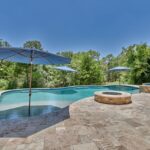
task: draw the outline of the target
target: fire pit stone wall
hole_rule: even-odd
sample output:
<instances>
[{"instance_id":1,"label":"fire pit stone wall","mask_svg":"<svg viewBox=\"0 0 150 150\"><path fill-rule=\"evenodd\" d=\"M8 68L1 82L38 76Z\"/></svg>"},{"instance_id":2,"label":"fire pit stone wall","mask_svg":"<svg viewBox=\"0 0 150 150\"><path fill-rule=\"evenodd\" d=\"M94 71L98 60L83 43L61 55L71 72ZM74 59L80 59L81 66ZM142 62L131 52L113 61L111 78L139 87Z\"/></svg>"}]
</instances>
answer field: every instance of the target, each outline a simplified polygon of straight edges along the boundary
<instances>
[{"instance_id":1,"label":"fire pit stone wall","mask_svg":"<svg viewBox=\"0 0 150 150\"><path fill-rule=\"evenodd\" d=\"M117 92L113 91L109 92L108 91L104 91L102 92L95 92L95 99L94 97L95 101L96 101L100 103L111 104L120 105L124 104L128 104L132 102L131 99L131 94L123 92Z\"/></svg>"}]
</instances>

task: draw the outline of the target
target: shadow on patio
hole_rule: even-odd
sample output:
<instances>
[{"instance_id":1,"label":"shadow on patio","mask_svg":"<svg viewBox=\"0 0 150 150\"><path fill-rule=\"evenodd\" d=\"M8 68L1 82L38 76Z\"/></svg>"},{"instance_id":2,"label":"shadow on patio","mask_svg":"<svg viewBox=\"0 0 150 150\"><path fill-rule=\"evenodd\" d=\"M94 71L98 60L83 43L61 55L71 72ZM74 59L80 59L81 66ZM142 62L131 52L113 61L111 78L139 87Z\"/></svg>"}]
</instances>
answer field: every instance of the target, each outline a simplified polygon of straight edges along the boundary
<instances>
[{"instance_id":1,"label":"shadow on patio","mask_svg":"<svg viewBox=\"0 0 150 150\"><path fill-rule=\"evenodd\" d=\"M45 106L33 106L31 107L32 113L31 111L32 116L31 117L27 117L28 113L28 106L17 107L17 108L7 110L3 111L0 111L0 128L0 137L25 137L29 136L46 128L54 125L66 119L70 118L69 110L69 106L65 107L66 108L61 108L49 105L48 106L43 105ZM4 118L9 118L6 120L4 120ZM22 118L23 119L18 119L18 117ZM39 114L44 114L42 115L37 115Z\"/></svg>"}]
</instances>

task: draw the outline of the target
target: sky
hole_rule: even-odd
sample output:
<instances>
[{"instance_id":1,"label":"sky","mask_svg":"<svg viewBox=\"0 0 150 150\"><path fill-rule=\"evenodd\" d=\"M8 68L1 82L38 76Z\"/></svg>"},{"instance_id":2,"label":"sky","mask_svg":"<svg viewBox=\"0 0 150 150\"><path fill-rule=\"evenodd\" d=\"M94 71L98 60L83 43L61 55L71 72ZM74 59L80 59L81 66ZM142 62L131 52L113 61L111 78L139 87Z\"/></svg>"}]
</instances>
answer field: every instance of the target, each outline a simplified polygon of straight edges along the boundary
<instances>
[{"instance_id":1,"label":"sky","mask_svg":"<svg viewBox=\"0 0 150 150\"><path fill-rule=\"evenodd\" d=\"M150 0L0 0L0 38L8 41L12 46L17 47L22 46L25 41L30 40L37 40L41 41L44 49L54 53L60 51L68 50L77 51L83 51L91 49L96 50L100 52L102 56L104 56L110 53L116 55L121 52L122 47L126 47L132 44L137 44L145 42L149 44L150 36Z\"/></svg>"}]
</instances>

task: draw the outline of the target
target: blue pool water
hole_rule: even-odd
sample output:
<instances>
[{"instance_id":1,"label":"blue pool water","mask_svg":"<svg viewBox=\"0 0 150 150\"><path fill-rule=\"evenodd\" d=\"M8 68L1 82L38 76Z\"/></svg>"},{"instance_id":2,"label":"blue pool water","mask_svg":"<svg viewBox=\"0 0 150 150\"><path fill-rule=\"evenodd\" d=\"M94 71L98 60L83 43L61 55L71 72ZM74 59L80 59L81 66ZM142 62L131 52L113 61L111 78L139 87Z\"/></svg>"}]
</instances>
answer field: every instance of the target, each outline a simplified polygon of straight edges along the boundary
<instances>
[{"instance_id":1,"label":"blue pool water","mask_svg":"<svg viewBox=\"0 0 150 150\"><path fill-rule=\"evenodd\" d=\"M123 86L116 85L113 85L109 86L79 86L62 88L48 89L33 89L32 91L32 95L31 106L32 104L31 112L32 116L34 116L44 114L50 112L56 111L61 109L78 100L88 97L93 96L95 91L108 91L112 90L121 91L132 93L136 93L139 92L139 89L135 87ZM26 89L22 90L14 90L3 93L0 97L0 119L8 119L21 118L27 116L28 116L28 91L29 90Z\"/></svg>"}]
</instances>

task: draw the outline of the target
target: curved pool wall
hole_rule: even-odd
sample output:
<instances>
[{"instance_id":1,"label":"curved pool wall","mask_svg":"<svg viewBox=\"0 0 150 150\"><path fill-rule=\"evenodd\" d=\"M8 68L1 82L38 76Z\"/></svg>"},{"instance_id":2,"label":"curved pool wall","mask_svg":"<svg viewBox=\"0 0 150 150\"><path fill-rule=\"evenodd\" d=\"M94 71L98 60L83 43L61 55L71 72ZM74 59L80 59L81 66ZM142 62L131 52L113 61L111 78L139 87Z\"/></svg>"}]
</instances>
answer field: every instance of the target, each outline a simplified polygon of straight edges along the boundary
<instances>
[{"instance_id":1,"label":"curved pool wall","mask_svg":"<svg viewBox=\"0 0 150 150\"><path fill-rule=\"evenodd\" d=\"M127 88L127 91L124 92L128 92L129 90L129 94L130 92L132 93L136 92L135 93L139 92L138 89L139 91L139 86L135 85L127 85L121 84L119 85L84 85L80 86L82 85L72 86L63 87L51 88L32 88L32 90L56 90L75 88L89 88L87 87L92 88L96 88L94 87L99 88L104 88L106 87L116 89L116 87L119 92L119 89L126 90ZM21 88L23 89L16 89L4 90L0 91L0 96L6 93L8 93L16 91L20 91L24 90L28 91L30 89L26 88ZM150 85L150 83L145 83L143 84Z\"/></svg>"},{"instance_id":2,"label":"curved pool wall","mask_svg":"<svg viewBox=\"0 0 150 150\"><path fill-rule=\"evenodd\" d=\"M31 110L32 116L35 116L55 111L57 111L63 108L76 101L84 98L93 96L95 91L122 91L130 93L137 93L139 92L139 88L134 86L123 86L119 85L99 86L95 86L91 85L93 86L75 86L59 88L33 88L32 91L32 95L31 106L32 106ZM9 90L1 92L0 101L0 119L10 119L26 117L28 114L28 89L16 89L14 90Z\"/></svg>"}]
</instances>

